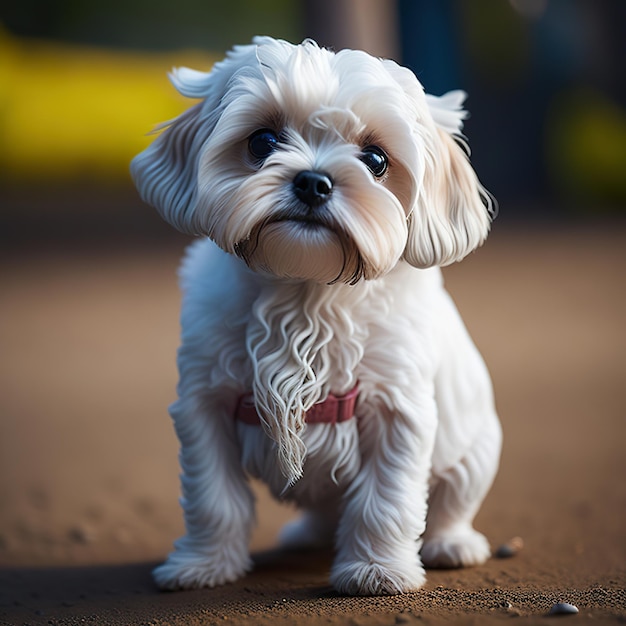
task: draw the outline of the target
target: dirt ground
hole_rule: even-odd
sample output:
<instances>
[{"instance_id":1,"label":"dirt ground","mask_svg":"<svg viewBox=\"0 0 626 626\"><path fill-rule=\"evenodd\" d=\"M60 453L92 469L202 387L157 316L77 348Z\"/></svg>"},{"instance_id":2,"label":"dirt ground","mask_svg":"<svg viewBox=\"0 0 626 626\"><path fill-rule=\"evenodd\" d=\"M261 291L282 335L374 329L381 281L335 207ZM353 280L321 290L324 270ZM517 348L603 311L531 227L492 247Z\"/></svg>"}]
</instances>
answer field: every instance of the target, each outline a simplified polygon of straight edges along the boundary
<instances>
[{"instance_id":1,"label":"dirt ground","mask_svg":"<svg viewBox=\"0 0 626 626\"><path fill-rule=\"evenodd\" d=\"M282 553L274 548L276 532L295 511L271 501L258 485L258 526L252 541L256 569L242 581L214 590L160 593L153 586L149 573L183 529L178 503L177 443L165 408L174 398L179 297L174 273L182 248L179 238L154 246L67 244L2 252L0 301L0 624L114 625L287 624L348 624L356 626L404 624L490 624L516 617L520 623L553 623L547 613L558 600L578 606L580 614L562 619L595 624L626 624L626 353L625 224L496 225L486 246L462 263L446 270L447 283L492 373L505 436L501 470L476 523L495 548L518 535L525 545L517 555L468 570L429 571L427 586L419 592L388 598L347 598L334 593L327 582L331 553Z\"/></svg>"}]
</instances>

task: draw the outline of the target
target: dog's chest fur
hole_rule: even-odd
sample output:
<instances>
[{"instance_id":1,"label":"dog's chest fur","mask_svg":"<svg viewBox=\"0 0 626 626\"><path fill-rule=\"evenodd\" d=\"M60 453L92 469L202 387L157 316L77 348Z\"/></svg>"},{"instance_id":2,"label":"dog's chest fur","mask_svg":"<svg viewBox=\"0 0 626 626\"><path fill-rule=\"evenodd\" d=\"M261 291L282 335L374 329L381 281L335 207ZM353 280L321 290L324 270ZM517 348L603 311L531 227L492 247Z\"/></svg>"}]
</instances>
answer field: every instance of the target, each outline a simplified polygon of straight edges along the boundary
<instances>
[{"instance_id":1,"label":"dog's chest fur","mask_svg":"<svg viewBox=\"0 0 626 626\"><path fill-rule=\"evenodd\" d=\"M202 380L197 381L216 399L234 394L228 404L233 406L238 395L254 390L257 407L268 423L267 432L262 426L237 424L243 466L248 473L264 480L275 494L295 499L302 507L339 495L351 482L360 467L362 442L356 418L338 425L319 424L303 426L302 413L331 393L342 396L359 382L361 389L360 405L365 397L371 405L373 389L378 398L407 385L405 379L414 368L412 347L424 321L419 292L432 289L431 272L417 272L407 266L398 268L383 280L351 285L321 285L309 282L289 282L263 278L248 271L240 261L219 251L208 240L192 246L182 272L186 300L183 327L191 340L182 349L180 357L187 363L201 359ZM304 460L302 477L285 493L287 479L277 459L281 449L274 441L291 441L289 431L295 431L303 447L294 450L295 466Z\"/></svg>"},{"instance_id":2,"label":"dog's chest fur","mask_svg":"<svg viewBox=\"0 0 626 626\"><path fill-rule=\"evenodd\" d=\"M376 288L372 285L360 290L344 285L332 287L307 283L287 284L274 282L263 287L255 300L250 321L246 330L247 347L252 369L252 383L259 405L274 414L284 413L279 420L268 419L272 432L278 432L283 428L297 428L303 424L289 411L305 411L318 401L323 401L329 393L344 394L356 385L372 324L387 309L388 301L382 294L372 295ZM242 449L242 462L247 472L264 480L275 494L296 500L301 506L311 506L340 495L357 473L360 466L359 442L356 418L343 423L306 425L300 433L306 456L302 478L285 493L286 480L277 464L275 444L260 426L237 425Z\"/></svg>"}]
</instances>

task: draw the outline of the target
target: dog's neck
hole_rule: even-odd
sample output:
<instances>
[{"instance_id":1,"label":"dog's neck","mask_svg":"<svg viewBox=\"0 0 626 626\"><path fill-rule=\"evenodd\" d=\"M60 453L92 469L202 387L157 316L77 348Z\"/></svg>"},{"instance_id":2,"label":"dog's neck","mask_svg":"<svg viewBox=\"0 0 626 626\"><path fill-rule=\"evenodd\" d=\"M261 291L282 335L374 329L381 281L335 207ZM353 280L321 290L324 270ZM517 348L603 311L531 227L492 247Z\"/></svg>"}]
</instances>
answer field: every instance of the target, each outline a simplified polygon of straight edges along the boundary
<instances>
[{"instance_id":1,"label":"dog's neck","mask_svg":"<svg viewBox=\"0 0 626 626\"><path fill-rule=\"evenodd\" d=\"M363 282L355 286L341 284L329 286L308 282L288 282L271 280L264 284L254 304L247 334L247 349L253 370L253 389L257 410L264 420L267 433L277 442L279 463L283 472L291 485L301 476L306 450L301 436L305 427L304 413L316 403L325 399L330 391L342 395L356 384L356 368L361 359L366 336L368 332L366 316L356 313L365 303L374 285Z\"/></svg>"}]
</instances>

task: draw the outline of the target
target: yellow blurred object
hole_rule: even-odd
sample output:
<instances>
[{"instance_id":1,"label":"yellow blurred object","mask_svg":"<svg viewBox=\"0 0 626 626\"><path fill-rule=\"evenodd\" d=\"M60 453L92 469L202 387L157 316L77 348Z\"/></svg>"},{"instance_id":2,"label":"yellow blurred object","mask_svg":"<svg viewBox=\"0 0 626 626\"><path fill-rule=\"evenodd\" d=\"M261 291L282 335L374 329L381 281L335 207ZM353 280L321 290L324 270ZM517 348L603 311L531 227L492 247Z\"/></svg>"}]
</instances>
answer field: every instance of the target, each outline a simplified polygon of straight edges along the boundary
<instances>
[{"instance_id":1,"label":"yellow blurred object","mask_svg":"<svg viewBox=\"0 0 626 626\"><path fill-rule=\"evenodd\" d=\"M152 140L147 134L159 123L174 118L192 103L178 94L167 80L167 73L173 66L184 65L208 71L214 59L210 54L194 51L155 54L116 51L46 42L15 39L0 29L0 178L20 182L52 181L67 182L78 179L98 182L128 179L129 160Z\"/></svg>"},{"instance_id":2,"label":"yellow blurred object","mask_svg":"<svg viewBox=\"0 0 626 626\"><path fill-rule=\"evenodd\" d=\"M556 186L564 197L581 206L598 205L622 210L626 203L626 111L603 94L588 89L562 93L555 101L550 110L546 126L547 131L546 140L549 171Z\"/></svg>"}]
</instances>

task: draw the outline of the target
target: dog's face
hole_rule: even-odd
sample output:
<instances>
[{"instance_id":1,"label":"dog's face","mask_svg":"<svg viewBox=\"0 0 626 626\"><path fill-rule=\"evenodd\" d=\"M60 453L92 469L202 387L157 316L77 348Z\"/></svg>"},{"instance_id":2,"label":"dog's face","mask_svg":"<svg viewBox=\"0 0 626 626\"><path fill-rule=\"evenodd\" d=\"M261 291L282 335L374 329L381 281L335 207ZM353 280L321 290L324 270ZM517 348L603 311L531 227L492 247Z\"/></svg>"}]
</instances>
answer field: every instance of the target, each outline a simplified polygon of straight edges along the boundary
<instances>
[{"instance_id":1,"label":"dog's face","mask_svg":"<svg viewBox=\"0 0 626 626\"><path fill-rule=\"evenodd\" d=\"M491 203L453 135L459 135L465 113L460 109L465 94L456 91L441 98L428 97L413 74L393 62L376 59L363 52L347 50L335 54L309 41L297 46L267 38L256 38L251 46L237 47L208 74L182 69L173 73L172 82L183 95L203 99L166 127L152 145L134 159L131 172L144 199L158 208L165 219L184 232L207 235L225 250L241 257L252 269L283 278L307 279L325 283L352 282L384 276L403 258L418 267L447 264L459 260L483 241L489 230Z\"/></svg>"}]
</instances>

